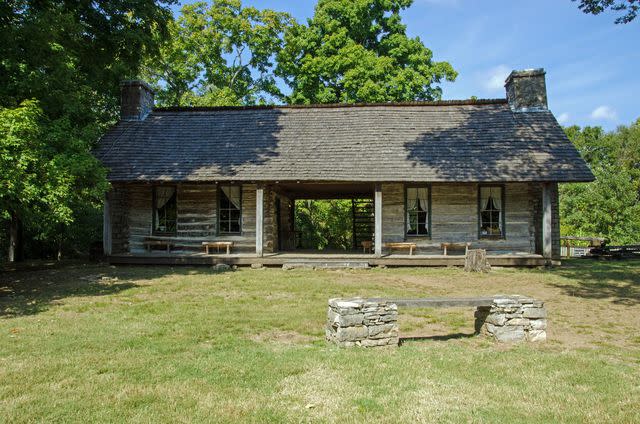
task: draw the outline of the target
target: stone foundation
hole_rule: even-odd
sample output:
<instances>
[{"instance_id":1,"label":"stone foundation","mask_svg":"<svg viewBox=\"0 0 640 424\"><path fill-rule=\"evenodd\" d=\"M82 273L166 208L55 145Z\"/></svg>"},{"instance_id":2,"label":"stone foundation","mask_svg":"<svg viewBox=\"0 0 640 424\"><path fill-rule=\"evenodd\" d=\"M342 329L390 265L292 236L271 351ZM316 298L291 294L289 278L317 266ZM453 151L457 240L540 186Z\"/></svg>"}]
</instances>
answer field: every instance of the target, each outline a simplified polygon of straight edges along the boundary
<instances>
[{"instance_id":1,"label":"stone foundation","mask_svg":"<svg viewBox=\"0 0 640 424\"><path fill-rule=\"evenodd\" d=\"M330 299L327 318L326 335L327 340L343 347L360 346L366 347L383 346L397 346L399 341L399 334L397 320L398 314L397 305L391 303L365 300L358 298L352 299Z\"/></svg>"},{"instance_id":2,"label":"stone foundation","mask_svg":"<svg viewBox=\"0 0 640 424\"><path fill-rule=\"evenodd\" d=\"M546 340L547 317L546 310L542 301L522 296L512 295L514 296L496 296L491 306L479 306L475 313L475 327L476 333L487 335L499 342L515 342L524 341L537 342Z\"/></svg>"}]
</instances>

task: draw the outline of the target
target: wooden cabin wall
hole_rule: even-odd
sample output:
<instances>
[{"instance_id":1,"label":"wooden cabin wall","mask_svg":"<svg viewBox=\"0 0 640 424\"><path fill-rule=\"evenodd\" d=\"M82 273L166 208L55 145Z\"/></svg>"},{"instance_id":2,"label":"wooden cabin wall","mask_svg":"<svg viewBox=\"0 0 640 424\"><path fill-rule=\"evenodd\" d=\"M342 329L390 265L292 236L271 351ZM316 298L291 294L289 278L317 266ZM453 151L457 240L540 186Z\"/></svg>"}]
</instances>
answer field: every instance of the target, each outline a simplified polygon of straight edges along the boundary
<instances>
[{"instance_id":1,"label":"wooden cabin wall","mask_svg":"<svg viewBox=\"0 0 640 424\"><path fill-rule=\"evenodd\" d=\"M474 247L497 251L516 251L534 253L536 249L536 224L534 217L535 185L524 183L505 183L506 239L495 240L478 239L478 184L431 184L431 237L407 237L404 230L405 199L404 184L383 184L383 242L413 241L417 244L420 252L437 254L441 253L440 242L472 242Z\"/></svg>"},{"instance_id":2,"label":"wooden cabin wall","mask_svg":"<svg viewBox=\"0 0 640 424\"><path fill-rule=\"evenodd\" d=\"M111 227L111 231L112 253L115 254L127 252L129 247L129 228L128 224L129 202L128 192L126 186L113 184L111 191L106 195L109 202L109 207Z\"/></svg>"},{"instance_id":3,"label":"wooden cabin wall","mask_svg":"<svg viewBox=\"0 0 640 424\"><path fill-rule=\"evenodd\" d=\"M153 222L152 207L152 186L147 184L142 185L127 185L127 189L129 200L128 232L129 236L129 251L133 253L140 253L145 251L144 238L151 235Z\"/></svg>"},{"instance_id":4,"label":"wooden cabin wall","mask_svg":"<svg viewBox=\"0 0 640 424\"><path fill-rule=\"evenodd\" d=\"M215 236L217 228L217 187L213 184L182 184L177 187L177 238L184 239L195 239L199 240L206 239Z\"/></svg>"},{"instance_id":5,"label":"wooden cabin wall","mask_svg":"<svg viewBox=\"0 0 640 424\"><path fill-rule=\"evenodd\" d=\"M217 235L217 186L213 184L178 184L177 189L177 233L175 237L178 243L199 251L201 240L234 241L234 252L255 252L255 242L256 184L246 184L242 186L242 235ZM112 228L112 253L133 252L131 253L145 253L144 239L152 235L153 216L152 211L152 198L153 186L148 184L115 185L109 194Z\"/></svg>"}]
</instances>

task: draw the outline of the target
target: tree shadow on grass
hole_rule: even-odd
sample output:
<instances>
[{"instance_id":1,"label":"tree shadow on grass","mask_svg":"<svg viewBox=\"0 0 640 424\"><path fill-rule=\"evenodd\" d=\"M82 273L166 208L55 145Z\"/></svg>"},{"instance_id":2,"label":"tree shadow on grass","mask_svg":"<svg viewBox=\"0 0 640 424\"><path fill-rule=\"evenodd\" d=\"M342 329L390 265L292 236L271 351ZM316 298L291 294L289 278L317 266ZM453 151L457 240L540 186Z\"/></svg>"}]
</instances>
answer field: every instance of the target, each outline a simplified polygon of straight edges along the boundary
<instances>
[{"instance_id":1,"label":"tree shadow on grass","mask_svg":"<svg viewBox=\"0 0 640 424\"><path fill-rule=\"evenodd\" d=\"M591 299L611 299L612 303L629 306L640 305L640 260L621 260L601 261L581 259L568 261L561 267L552 270L554 274L573 280L573 283L554 283L550 285L561 289L569 296Z\"/></svg>"},{"instance_id":2,"label":"tree shadow on grass","mask_svg":"<svg viewBox=\"0 0 640 424\"><path fill-rule=\"evenodd\" d=\"M29 269L12 272L5 272L0 274L0 318L9 318L27 315L33 315L48 310L53 304L66 298L77 297L107 296L116 294L140 286L130 281L141 280L151 280L165 277L169 275L218 274L231 271L232 269L218 270L207 267L134 266L108 267L98 265L80 266L68 266L62 265L37 270Z\"/></svg>"}]
</instances>

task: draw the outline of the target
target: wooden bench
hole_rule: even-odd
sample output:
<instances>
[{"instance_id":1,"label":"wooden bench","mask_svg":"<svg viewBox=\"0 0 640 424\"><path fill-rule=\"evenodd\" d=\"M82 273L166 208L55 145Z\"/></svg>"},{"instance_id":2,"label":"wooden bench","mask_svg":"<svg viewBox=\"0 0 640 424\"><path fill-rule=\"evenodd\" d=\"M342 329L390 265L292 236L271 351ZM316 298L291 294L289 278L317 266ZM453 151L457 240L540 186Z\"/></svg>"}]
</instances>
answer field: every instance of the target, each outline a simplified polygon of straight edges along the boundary
<instances>
[{"instance_id":1,"label":"wooden bench","mask_svg":"<svg viewBox=\"0 0 640 424\"><path fill-rule=\"evenodd\" d=\"M367 298L368 301L393 303L400 307L431 308L458 307L490 307L495 297L480 297L450 298L442 297L440 298Z\"/></svg>"},{"instance_id":2,"label":"wooden bench","mask_svg":"<svg viewBox=\"0 0 640 424\"><path fill-rule=\"evenodd\" d=\"M230 241L205 241L201 243L204 248L206 254L209 254L209 249L212 248L217 248L218 254L220 251L220 247L226 248L226 255L230 254L231 248L232 248L234 243Z\"/></svg>"},{"instance_id":3,"label":"wooden bench","mask_svg":"<svg viewBox=\"0 0 640 424\"><path fill-rule=\"evenodd\" d=\"M393 242L391 243L386 243L385 246L388 249L395 250L399 250L403 249L405 250L409 249L409 255L413 254L414 249L418 249L416 243L408 242Z\"/></svg>"},{"instance_id":4,"label":"wooden bench","mask_svg":"<svg viewBox=\"0 0 640 424\"><path fill-rule=\"evenodd\" d=\"M446 242L441 244L440 246L442 250L443 248L443 255L447 255L448 254L448 250L464 250L466 255L468 250L471 246L471 242L458 243L450 242Z\"/></svg>"},{"instance_id":5,"label":"wooden bench","mask_svg":"<svg viewBox=\"0 0 640 424\"><path fill-rule=\"evenodd\" d=\"M170 240L151 238L153 237L148 237L144 239L143 244L148 252L154 247L161 247L166 248L166 252L170 252L172 247L174 247L174 242Z\"/></svg>"},{"instance_id":6,"label":"wooden bench","mask_svg":"<svg viewBox=\"0 0 640 424\"><path fill-rule=\"evenodd\" d=\"M367 252L371 253L372 251L373 245L373 241L369 240L366 240L361 242L361 245L363 249L363 253L367 253Z\"/></svg>"}]
</instances>

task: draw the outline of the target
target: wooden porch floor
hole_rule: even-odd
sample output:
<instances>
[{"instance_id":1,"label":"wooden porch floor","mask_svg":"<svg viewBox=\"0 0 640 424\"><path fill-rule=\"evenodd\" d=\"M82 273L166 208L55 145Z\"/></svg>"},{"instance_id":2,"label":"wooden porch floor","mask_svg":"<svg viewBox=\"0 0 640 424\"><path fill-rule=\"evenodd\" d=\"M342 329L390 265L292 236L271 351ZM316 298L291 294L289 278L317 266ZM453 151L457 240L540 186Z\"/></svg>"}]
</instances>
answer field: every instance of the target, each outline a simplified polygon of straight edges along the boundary
<instances>
[{"instance_id":1,"label":"wooden porch floor","mask_svg":"<svg viewBox=\"0 0 640 424\"><path fill-rule=\"evenodd\" d=\"M132 253L112 255L107 260L112 264L169 265L213 265L221 263L232 265L247 266L254 264L260 264L264 266L281 266L285 264L343 263L348 262L367 263L371 266L412 266L419 267L464 266L464 255L413 254L415 255L387 254L377 258L374 254L351 253L301 253L291 252L269 253L260 258L251 253L212 254L177 252L158 252ZM545 265L545 259L540 255L523 252L502 253L488 254L489 263L493 266L517 266L532 267Z\"/></svg>"}]
</instances>

